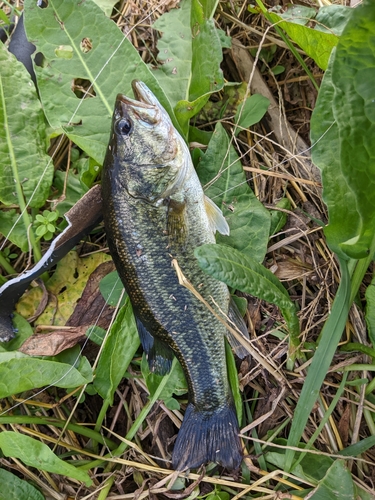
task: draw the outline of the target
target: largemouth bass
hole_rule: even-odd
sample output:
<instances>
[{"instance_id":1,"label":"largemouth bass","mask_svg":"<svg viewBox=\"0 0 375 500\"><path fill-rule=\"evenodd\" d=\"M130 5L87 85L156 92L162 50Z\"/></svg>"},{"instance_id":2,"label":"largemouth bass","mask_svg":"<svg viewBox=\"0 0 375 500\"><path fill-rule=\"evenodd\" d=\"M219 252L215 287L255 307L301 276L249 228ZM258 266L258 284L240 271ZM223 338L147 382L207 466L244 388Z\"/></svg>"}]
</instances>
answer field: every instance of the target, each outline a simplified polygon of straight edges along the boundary
<instances>
[{"instance_id":1,"label":"largemouth bass","mask_svg":"<svg viewBox=\"0 0 375 500\"><path fill-rule=\"evenodd\" d=\"M110 251L121 279L131 300L141 341L151 370L160 374L168 373L174 354L180 361L188 383L189 401L175 445L172 460L175 470L194 468L210 461L216 462L229 469L235 469L240 465L242 457L238 423L227 376L224 338L228 333L225 326L187 289L180 285L171 260L176 259L183 274L211 305L213 300L224 314L238 321L238 312L230 304L230 295L226 285L208 276L200 269L194 256L194 249L202 244L215 243L215 229L227 235L229 228L219 208L206 198L193 166L187 145L173 125L167 113L153 94L144 83L135 80L132 84L136 101L119 93L116 100L109 143L102 175L103 214ZM232 337L228 338L241 357L246 353ZM247 330L243 322L240 328Z\"/></svg>"}]
</instances>

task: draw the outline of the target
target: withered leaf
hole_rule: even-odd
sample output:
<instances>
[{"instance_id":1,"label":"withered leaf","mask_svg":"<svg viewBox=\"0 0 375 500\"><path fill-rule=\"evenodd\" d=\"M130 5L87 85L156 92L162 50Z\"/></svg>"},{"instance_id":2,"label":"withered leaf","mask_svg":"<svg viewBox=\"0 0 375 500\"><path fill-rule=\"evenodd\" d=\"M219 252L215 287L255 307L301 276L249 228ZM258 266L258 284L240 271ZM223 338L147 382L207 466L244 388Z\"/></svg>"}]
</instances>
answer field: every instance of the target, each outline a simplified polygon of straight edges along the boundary
<instances>
[{"instance_id":1,"label":"withered leaf","mask_svg":"<svg viewBox=\"0 0 375 500\"><path fill-rule=\"evenodd\" d=\"M20 348L19 351L30 356L53 356L58 354L64 350L74 346L85 337L86 330L89 328L89 324L84 326L74 327L62 327L58 330L45 334L41 334L33 335L26 340Z\"/></svg>"}]
</instances>

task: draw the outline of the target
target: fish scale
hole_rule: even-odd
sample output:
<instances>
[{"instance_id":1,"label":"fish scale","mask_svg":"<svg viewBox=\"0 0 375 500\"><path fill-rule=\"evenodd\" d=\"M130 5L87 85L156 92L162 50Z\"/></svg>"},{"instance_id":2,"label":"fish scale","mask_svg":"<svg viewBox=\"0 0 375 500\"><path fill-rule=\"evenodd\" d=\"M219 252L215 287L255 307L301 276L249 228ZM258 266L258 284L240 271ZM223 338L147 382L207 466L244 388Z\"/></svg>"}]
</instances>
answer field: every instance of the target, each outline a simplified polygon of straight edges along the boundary
<instances>
[{"instance_id":1,"label":"fish scale","mask_svg":"<svg viewBox=\"0 0 375 500\"><path fill-rule=\"evenodd\" d=\"M173 467L179 470L196 467L209 461L215 461L229 468L236 468L241 460L238 424L233 405L226 368L224 339L227 329L191 292L179 283L172 261L176 259L183 273L208 303L214 301L224 313L228 313L230 296L226 285L205 274L199 267L194 256L194 249L203 244L216 242L203 191L192 164L187 146L174 128L167 114L150 90L142 82L133 82L133 89L138 101L119 95L116 102L110 141L104 164L102 179L103 213L109 247L117 269L131 301L142 343L147 355L151 370L161 373L168 371L173 353L179 359L188 383L189 402L173 453Z\"/></svg>"}]
</instances>

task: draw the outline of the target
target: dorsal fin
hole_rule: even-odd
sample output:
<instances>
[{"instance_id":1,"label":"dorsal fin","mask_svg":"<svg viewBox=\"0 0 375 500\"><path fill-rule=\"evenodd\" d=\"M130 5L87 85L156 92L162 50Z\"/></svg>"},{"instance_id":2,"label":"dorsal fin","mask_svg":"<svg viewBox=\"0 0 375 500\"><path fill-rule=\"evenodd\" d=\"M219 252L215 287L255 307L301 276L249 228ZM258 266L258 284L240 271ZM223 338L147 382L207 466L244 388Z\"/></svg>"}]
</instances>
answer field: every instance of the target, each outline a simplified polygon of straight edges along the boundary
<instances>
[{"instance_id":1,"label":"dorsal fin","mask_svg":"<svg viewBox=\"0 0 375 500\"><path fill-rule=\"evenodd\" d=\"M224 235L229 235L230 231L229 226L220 208L209 198L206 196L204 197L205 207L206 211L209 219L212 230L215 234L216 231Z\"/></svg>"}]
</instances>

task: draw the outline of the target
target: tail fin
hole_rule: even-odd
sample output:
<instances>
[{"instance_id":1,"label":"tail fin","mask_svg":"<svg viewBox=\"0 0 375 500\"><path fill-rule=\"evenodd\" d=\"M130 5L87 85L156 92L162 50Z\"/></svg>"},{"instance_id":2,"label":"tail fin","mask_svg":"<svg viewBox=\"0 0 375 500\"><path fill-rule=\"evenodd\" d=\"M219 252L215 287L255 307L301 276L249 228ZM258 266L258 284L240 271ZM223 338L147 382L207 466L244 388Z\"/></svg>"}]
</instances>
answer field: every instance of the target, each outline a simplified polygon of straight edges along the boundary
<instances>
[{"instance_id":1,"label":"tail fin","mask_svg":"<svg viewBox=\"0 0 375 500\"><path fill-rule=\"evenodd\" d=\"M235 469L239 467L242 459L242 454L237 417L234 408L228 405L222 408L218 408L213 412L204 412L198 411L191 402L186 410L183 422L176 441L173 454L173 466L175 470L184 470L188 468L196 468L203 464L210 462L216 462L228 469Z\"/></svg>"}]
</instances>

